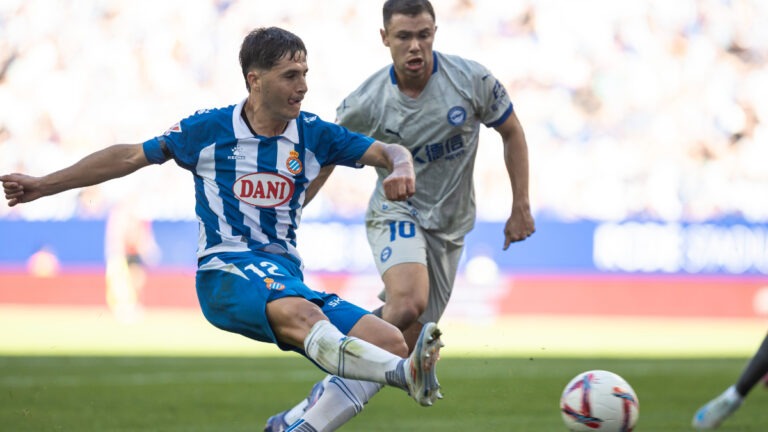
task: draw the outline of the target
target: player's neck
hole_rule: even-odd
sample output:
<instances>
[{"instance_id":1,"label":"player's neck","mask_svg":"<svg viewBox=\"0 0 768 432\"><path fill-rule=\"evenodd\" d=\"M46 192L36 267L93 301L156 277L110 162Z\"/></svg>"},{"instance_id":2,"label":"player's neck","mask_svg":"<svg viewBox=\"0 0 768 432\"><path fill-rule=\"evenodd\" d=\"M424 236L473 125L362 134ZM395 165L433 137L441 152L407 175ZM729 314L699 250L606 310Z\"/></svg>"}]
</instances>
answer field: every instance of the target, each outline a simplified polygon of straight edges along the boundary
<instances>
[{"instance_id":1,"label":"player's neck","mask_svg":"<svg viewBox=\"0 0 768 432\"><path fill-rule=\"evenodd\" d=\"M288 126L288 122L268 116L263 110L259 110L249 102L247 102L244 107L243 112L244 113L243 118L250 130L255 135L270 137L281 135Z\"/></svg>"},{"instance_id":2,"label":"player's neck","mask_svg":"<svg viewBox=\"0 0 768 432\"><path fill-rule=\"evenodd\" d=\"M397 79L398 89L405 95L415 99L418 98L425 88L428 83L431 76L431 67L425 75L415 76L410 77L404 76L398 76Z\"/></svg>"}]
</instances>

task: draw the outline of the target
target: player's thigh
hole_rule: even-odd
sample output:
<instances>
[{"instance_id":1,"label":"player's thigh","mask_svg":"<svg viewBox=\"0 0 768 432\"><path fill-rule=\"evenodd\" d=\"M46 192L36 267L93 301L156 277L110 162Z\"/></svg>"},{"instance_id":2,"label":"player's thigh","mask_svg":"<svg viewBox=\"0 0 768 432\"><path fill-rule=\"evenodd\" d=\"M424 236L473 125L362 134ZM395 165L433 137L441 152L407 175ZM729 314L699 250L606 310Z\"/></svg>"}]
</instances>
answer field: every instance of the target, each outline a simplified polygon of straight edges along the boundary
<instances>
[{"instance_id":1,"label":"player's thigh","mask_svg":"<svg viewBox=\"0 0 768 432\"><path fill-rule=\"evenodd\" d=\"M429 266L429 297L426 310L419 319L420 323L433 322L438 322L442 316L452 294L460 258L463 250L464 242L463 238L452 240L446 240L429 232L425 232L424 235L428 246L427 251Z\"/></svg>"},{"instance_id":2,"label":"player's thigh","mask_svg":"<svg viewBox=\"0 0 768 432\"><path fill-rule=\"evenodd\" d=\"M430 288L428 267L424 264L412 262L403 262L389 267L382 276L385 286L387 303L391 304L395 302L405 301L411 303L417 303L422 310L426 305Z\"/></svg>"},{"instance_id":3,"label":"player's thigh","mask_svg":"<svg viewBox=\"0 0 768 432\"><path fill-rule=\"evenodd\" d=\"M286 345L279 343L266 312L266 303L286 297L299 297L318 305L323 305L322 294L309 289L302 281L300 271L294 263L269 254L247 253L228 253L211 257L201 263L196 276L196 283L198 298L205 317L216 327L264 342L277 343L283 349L290 349Z\"/></svg>"},{"instance_id":4,"label":"player's thigh","mask_svg":"<svg viewBox=\"0 0 768 432\"><path fill-rule=\"evenodd\" d=\"M407 215L395 215L392 219L388 218L372 217L366 223L367 236L379 274L384 275L389 273L389 279L402 289L410 291L413 287L408 285L418 284L423 285L429 282L425 279L427 266L427 243L421 228Z\"/></svg>"}]
</instances>

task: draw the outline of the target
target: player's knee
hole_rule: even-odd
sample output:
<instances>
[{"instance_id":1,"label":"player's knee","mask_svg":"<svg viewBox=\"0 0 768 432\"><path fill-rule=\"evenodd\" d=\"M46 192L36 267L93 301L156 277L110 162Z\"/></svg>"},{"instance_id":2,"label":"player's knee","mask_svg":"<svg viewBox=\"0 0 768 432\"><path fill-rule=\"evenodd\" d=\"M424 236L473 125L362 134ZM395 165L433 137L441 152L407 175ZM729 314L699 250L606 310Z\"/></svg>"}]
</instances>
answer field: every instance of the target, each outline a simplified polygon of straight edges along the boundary
<instances>
[{"instance_id":1,"label":"player's knee","mask_svg":"<svg viewBox=\"0 0 768 432\"><path fill-rule=\"evenodd\" d=\"M426 306L417 302L409 301L401 302L391 305L387 319L391 323L401 330L406 329L418 319L424 311Z\"/></svg>"},{"instance_id":2,"label":"player's knee","mask_svg":"<svg viewBox=\"0 0 768 432\"><path fill-rule=\"evenodd\" d=\"M304 340L314 324L321 320L327 320L327 318L318 306L302 298L289 297L273 301L267 304L267 316L273 331L278 340L297 346L302 346Z\"/></svg>"},{"instance_id":3,"label":"player's knee","mask_svg":"<svg viewBox=\"0 0 768 432\"><path fill-rule=\"evenodd\" d=\"M315 324L319 321L324 320L328 320L327 316L322 311L322 310L313 303L306 302L310 304L305 307L297 309L295 313L288 317L285 318L289 328L297 329L302 336L306 336Z\"/></svg>"}]
</instances>

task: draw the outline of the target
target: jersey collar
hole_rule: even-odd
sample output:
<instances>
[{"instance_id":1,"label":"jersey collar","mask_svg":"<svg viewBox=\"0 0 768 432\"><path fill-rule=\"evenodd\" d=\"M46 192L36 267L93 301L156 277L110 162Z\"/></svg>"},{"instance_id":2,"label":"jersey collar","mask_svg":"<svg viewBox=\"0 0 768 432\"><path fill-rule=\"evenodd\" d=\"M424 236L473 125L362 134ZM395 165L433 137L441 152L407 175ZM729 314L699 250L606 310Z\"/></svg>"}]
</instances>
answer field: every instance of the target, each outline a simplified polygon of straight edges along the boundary
<instances>
[{"instance_id":1,"label":"jersey collar","mask_svg":"<svg viewBox=\"0 0 768 432\"><path fill-rule=\"evenodd\" d=\"M299 134L297 125L298 119L292 119L288 124L285 130L281 136L295 144L299 144ZM299 116L300 119L304 114L303 112Z\"/></svg>"},{"instance_id":2,"label":"jersey collar","mask_svg":"<svg viewBox=\"0 0 768 432\"><path fill-rule=\"evenodd\" d=\"M233 113L234 119L234 125L236 138L239 139L254 137L260 137L251 127L246 119L244 110L247 97L237 105ZM299 134L297 124L297 119L293 119L288 124L285 130L279 137L282 137L290 141L295 144L299 144ZM300 113L300 117L304 114Z\"/></svg>"}]
</instances>

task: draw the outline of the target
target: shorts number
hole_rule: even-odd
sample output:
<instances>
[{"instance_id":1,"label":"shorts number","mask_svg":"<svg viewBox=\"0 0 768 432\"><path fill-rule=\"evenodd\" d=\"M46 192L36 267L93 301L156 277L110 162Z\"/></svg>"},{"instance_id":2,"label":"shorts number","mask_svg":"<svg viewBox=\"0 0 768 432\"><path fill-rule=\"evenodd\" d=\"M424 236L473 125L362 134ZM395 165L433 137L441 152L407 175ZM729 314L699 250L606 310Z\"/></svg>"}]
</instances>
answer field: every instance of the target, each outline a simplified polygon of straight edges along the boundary
<instances>
[{"instance_id":1,"label":"shorts number","mask_svg":"<svg viewBox=\"0 0 768 432\"><path fill-rule=\"evenodd\" d=\"M245 269L253 272L259 276L259 277L264 278L268 276L268 274L274 276L285 276L277 271L278 267L274 263L267 261L263 261L259 263L259 267L266 269L266 272L261 270L253 264L248 265Z\"/></svg>"},{"instance_id":2,"label":"shorts number","mask_svg":"<svg viewBox=\"0 0 768 432\"><path fill-rule=\"evenodd\" d=\"M408 221L394 221L389 223L390 233L390 241L395 241L398 234L402 238L411 238L415 236L415 223Z\"/></svg>"}]
</instances>

